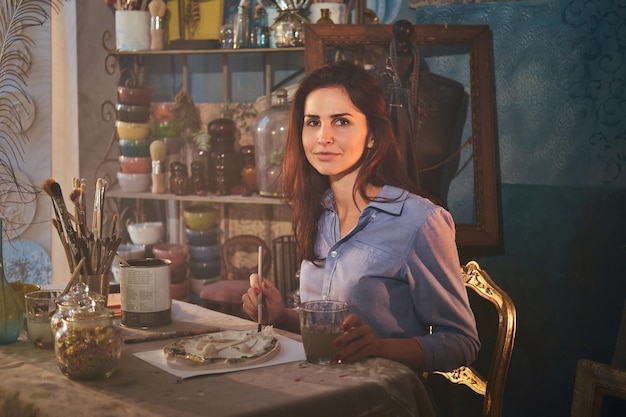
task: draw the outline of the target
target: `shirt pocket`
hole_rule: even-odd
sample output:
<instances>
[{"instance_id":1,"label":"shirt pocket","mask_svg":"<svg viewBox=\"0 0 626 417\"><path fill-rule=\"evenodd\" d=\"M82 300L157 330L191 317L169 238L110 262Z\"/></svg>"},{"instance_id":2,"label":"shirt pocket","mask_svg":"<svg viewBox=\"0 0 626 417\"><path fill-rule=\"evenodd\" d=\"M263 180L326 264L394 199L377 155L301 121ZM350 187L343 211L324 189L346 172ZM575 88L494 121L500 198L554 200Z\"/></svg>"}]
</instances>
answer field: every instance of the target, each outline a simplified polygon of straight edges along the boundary
<instances>
[{"instance_id":1,"label":"shirt pocket","mask_svg":"<svg viewBox=\"0 0 626 417\"><path fill-rule=\"evenodd\" d=\"M343 256L349 258L349 261L344 263L353 271L354 276L365 277L383 277L391 279L401 279L405 268L404 263L398 254L389 250L390 248L383 245L375 245L361 241L358 239L353 239L344 249Z\"/></svg>"}]
</instances>

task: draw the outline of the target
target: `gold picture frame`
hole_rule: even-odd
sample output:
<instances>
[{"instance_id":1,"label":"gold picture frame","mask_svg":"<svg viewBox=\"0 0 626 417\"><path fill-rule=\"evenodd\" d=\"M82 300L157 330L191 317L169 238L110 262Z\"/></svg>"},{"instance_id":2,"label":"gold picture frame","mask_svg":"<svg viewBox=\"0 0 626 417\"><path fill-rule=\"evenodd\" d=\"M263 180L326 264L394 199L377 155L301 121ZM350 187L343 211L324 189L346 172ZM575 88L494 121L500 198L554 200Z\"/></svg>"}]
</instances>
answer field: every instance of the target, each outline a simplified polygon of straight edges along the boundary
<instances>
[{"instance_id":1,"label":"gold picture frame","mask_svg":"<svg viewBox=\"0 0 626 417\"><path fill-rule=\"evenodd\" d=\"M626 370L605 364L585 359L578 359L577 366L573 398L570 417L600 417L601 415L604 396L609 396L626 399Z\"/></svg>"},{"instance_id":2,"label":"gold picture frame","mask_svg":"<svg viewBox=\"0 0 626 417\"><path fill-rule=\"evenodd\" d=\"M470 144L471 152L465 168L471 167L469 183L473 188L466 204L471 212L465 219L457 220L457 245L462 249L497 247L501 244L501 222L499 209L497 144L495 122L495 100L493 74L491 31L487 25L413 25L411 40L419 50L426 47L431 55L436 53L456 55L460 51L468 69L469 77L467 84L469 103L466 119L471 123L469 138L465 142ZM307 73L331 61L343 48L348 54L365 47L373 56L380 55L380 50L389 51L390 42L394 40L393 25L355 25L351 24L339 25L312 25L305 25L305 65ZM459 217L451 210L455 220Z\"/></svg>"}]
</instances>

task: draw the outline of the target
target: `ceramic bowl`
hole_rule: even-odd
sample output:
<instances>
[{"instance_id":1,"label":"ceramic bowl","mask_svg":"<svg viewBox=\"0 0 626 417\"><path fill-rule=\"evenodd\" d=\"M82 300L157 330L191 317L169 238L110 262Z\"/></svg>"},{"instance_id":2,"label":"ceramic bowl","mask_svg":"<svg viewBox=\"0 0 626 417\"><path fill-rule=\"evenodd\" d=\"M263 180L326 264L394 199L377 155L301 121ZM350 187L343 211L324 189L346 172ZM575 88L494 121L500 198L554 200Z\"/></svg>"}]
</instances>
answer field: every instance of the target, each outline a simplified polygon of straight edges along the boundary
<instances>
[{"instance_id":1,"label":"ceramic bowl","mask_svg":"<svg viewBox=\"0 0 626 417\"><path fill-rule=\"evenodd\" d=\"M207 279L197 279L192 276L189 280L190 284L190 291L192 295L197 297L201 294L204 287L211 284L218 282L222 279L220 275ZM198 300L198 302L202 300Z\"/></svg>"},{"instance_id":2,"label":"ceramic bowl","mask_svg":"<svg viewBox=\"0 0 626 417\"><path fill-rule=\"evenodd\" d=\"M192 277L196 279L207 279L214 278L219 276L221 272L221 260L219 259L217 260L203 262L189 261L188 264Z\"/></svg>"},{"instance_id":3,"label":"ceramic bowl","mask_svg":"<svg viewBox=\"0 0 626 417\"><path fill-rule=\"evenodd\" d=\"M196 246L190 245L188 246L189 256L192 261L199 262L204 262L216 260L220 258L221 254L221 244L213 244L215 245L203 246Z\"/></svg>"},{"instance_id":4,"label":"ceramic bowl","mask_svg":"<svg viewBox=\"0 0 626 417\"><path fill-rule=\"evenodd\" d=\"M175 120L163 120L159 121L152 122L152 128L153 136L158 137L179 137L181 130L181 123Z\"/></svg>"},{"instance_id":5,"label":"ceramic bowl","mask_svg":"<svg viewBox=\"0 0 626 417\"><path fill-rule=\"evenodd\" d=\"M121 172L125 173L136 174L143 174L152 172L152 161L151 157L132 157L121 155L119 158L120 168L121 166Z\"/></svg>"},{"instance_id":6,"label":"ceramic bowl","mask_svg":"<svg viewBox=\"0 0 626 417\"><path fill-rule=\"evenodd\" d=\"M183 218L188 229L195 230L207 230L212 228L217 225L218 211L214 206L203 204L198 204L196 205L191 205L184 208L183 213Z\"/></svg>"},{"instance_id":7,"label":"ceramic bowl","mask_svg":"<svg viewBox=\"0 0 626 417\"><path fill-rule=\"evenodd\" d=\"M144 222L140 223L134 223L127 226L128 233L132 242L137 245L153 245L158 243L161 241L163 233L163 224L160 222Z\"/></svg>"},{"instance_id":8,"label":"ceramic bowl","mask_svg":"<svg viewBox=\"0 0 626 417\"><path fill-rule=\"evenodd\" d=\"M170 276L171 282L172 284L187 281L189 269L186 263L182 265L177 267L170 267Z\"/></svg>"},{"instance_id":9,"label":"ceramic bowl","mask_svg":"<svg viewBox=\"0 0 626 417\"><path fill-rule=\"evenodd\" d=\"M151 108L150 120L154 121L175 120L176 118L173 112L173 108L175 107L175 102L161 102L157 103L152 103Z\"/></svg>"},{"instance_id":10,"label":"ceramic bowl","mask_svg":"<svg viewBox=\"0 0 626 417\"><path fill-rule=\"evenodd\" d=\"M118 100L119 103L133 105L150 105L152 99L153 91L151 88L128 85L123 86L118 86L117 90Z\"/></svg>"},{"instance_id":11,"label":"ceramic bowl","mask_svg":"<svg viewBox=\"0 0 626 417\"><path fill-rule=\"evenodd\" d=\"M149 123L137 123L125 122L119 120L115 121L117 133L120 139L131 140L143 140L147 139L150 133L150 127Z\"/></svg>"},{"instance_id":12,"label":"ceramic bowl","mask_svg":"<svg viewBox=\"0 0 626 417\"><path fill-rule=\"evenodd\" d=\"M155 245L152 249L154 257L158 259L169 259L171 262L171 267L178 267L182 266L186 264L189 252L187 244L173 243L162 243Z\"/></svg>"},{"instance_id":13,"label":"ceramic bowl","mask_svg":"<svg viewBox=\"0 0 626 417\"><path fill-rule=\"evenodd\" d=\"M117 252L119 256L126 260L140 259L145 257L145 249L143 246L135 244L130 244L129 243L118 246ZM118 261L114 262L114 263L119 265Z\"/></svg>"},{"instance_id":14,"label":"ceramic bowl","mask_svg":"<svg viewBox=\"0 0 626 417\"><path fill-rule=\"evenodd\" d=\"M122 191L132 193L145 192L149 190L151 185L151 173L126 173L119 171L117 173L117 177L120 187Z\"/></svg>"},{"instance_id":15,"label":"ceramic bowl","mask_svg":"<svg viewBox=\"0 0 626 417\"><path fill-rule=\"evenodd\" d=\"M150 106L146 105L137 105L118 103L116 106L116 114L117 120L125 122L140 123L147 123L150 119Z\"/></svg>"},{"instance_id":16,"label":"ceramic bowl","mask_svg":"<svg viewBox=\"0 0 626 417\"><path fill-rule=\"evenodd\" d=\"M187 241L190 246L209 246L214 245L219 242L221 238L222 232L220 228L216 226L212 228L204 230L194 230L189 228L185 228L186 231Z\"/></svg>"},{"instance_id":17,"label":"ceramic bowl","mask_svg":"<svg viewBox=\"0 0 626 417\"><path fill-rule=\"evenodd\" d=\"M122 139L118 141L118 142L121 155L131 157L150 157L150 152L149 150L151 142L147 140L143 140L139 141L135 140L128 140Z\"/></svg>"},{"instance_id":18,"label":"ceramic bowl","mask_svg":"<svg viewBox=\"0 0 626 417\"><path fill-rule=\"evenodd\" d=\"M189 280L185 280L177 283L172 283L170 287L171 297L176 300L180 300L183 301L188 299L189 295L190 284Z\"/></svg>"}]
</instances>

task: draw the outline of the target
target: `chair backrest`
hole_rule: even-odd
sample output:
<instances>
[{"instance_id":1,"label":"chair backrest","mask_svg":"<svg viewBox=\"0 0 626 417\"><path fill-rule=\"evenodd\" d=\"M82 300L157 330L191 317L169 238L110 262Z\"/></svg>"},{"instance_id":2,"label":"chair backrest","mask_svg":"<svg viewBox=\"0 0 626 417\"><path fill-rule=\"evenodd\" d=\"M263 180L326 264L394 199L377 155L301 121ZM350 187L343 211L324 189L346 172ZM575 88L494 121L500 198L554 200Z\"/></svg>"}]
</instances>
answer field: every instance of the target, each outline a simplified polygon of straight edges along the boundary
<instances>
[{"instance_id":1,"label":"chair backrest","mask_svg":"<svg viewBox=\"0 0 626 417\"><path fill-rule=\"evenodd\" d=\"M237 235L229 238L222 244L221 253L222 259L226 272L226 279L237 279L248 280L250 275L258 271L258 249L261 245L263 253L263 269L265 278L269 278L269 272L271 268L271 255L269 247L263 239L254 235Z\"/></svg>"},{"instance_id":2,"label":"chair backrest","mask_svg":"<svg viewBox=\"0 0 626 417\"><path fill-rule=\"evenodd\" d=\"M490 362L487 379L471 366L463 366L449 372L436 372L454 383L466 385L478 394L484 396L482 417L500 417L502 413L502 407L504 388L513 349L516 332L516 309L514 303L508 294L498 287L488 274L475 261L471 261L461 268L466 287L476 292L479 296L492 303L498 312L498 328L494 348Z\"/></svg>"}]
</instances>

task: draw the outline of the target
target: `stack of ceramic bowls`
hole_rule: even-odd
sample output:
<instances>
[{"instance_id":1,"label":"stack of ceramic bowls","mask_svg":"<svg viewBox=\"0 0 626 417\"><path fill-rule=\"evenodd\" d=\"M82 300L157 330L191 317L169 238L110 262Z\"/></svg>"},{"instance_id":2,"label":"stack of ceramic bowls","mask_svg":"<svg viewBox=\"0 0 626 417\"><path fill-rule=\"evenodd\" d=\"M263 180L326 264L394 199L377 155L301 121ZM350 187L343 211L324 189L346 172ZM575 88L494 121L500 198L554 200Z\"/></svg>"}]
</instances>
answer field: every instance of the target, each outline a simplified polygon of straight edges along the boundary
<instances>
[{"instance_id":1,"label":"stack of ceramic bowls","mask_svg":"<svg viewBox=\"0 0 626 417\"><path fill-rule=\"evenodd\" d=\"M189 288L190 284L187 278L188 272L187 261L189 252L187 244L177 243L161 243L154 246L152 250L154 257L158 259L165 259L170 260L171 295L173 299L182 300L188 300Z\"/></svg>"},{"instance_id":2,"label":"stack of ceramic bowls","mask_svg":"<svg viewBox=\"0 0 626 417\"><path fill-rule=\"evenodd\" d=\"M120 170L117 175L118 180L121 190L128 192L144 192L149 190L151 183L150 132L150 126L149 122L151 110L152 90L148 88L127 85L118 87L118 102L116 106L116 130L119 140L120 158L119 156Z\"/></svg>"},{"instance_id":3,"label":"stack of ceramic bowls","mask_svg":"<svg viewBox=\"0 0 626 417\"><path fill-rule=\"evenodd\" d=\"M219 211L213 206L205 204L197 204L185 207L183 211L189 254L189 266L191 278L191 294L197 296L200 292L203 286L220 278L221 272L221 245L220 241L221 235L221 230L219 227Z\"/></svg>"}]
</instances>

